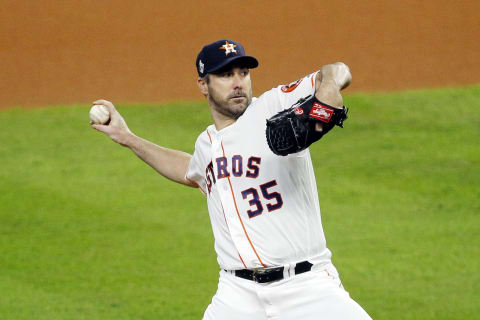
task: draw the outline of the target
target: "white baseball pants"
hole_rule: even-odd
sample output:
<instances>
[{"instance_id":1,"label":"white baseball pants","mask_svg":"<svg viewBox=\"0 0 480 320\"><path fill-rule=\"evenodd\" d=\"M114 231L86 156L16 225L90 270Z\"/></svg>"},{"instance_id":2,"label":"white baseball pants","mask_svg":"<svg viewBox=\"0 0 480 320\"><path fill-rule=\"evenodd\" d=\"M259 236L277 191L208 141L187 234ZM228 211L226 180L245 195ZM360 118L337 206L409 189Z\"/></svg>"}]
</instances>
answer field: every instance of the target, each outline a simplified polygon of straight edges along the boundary
<instances>
[{"instance_id":1,"label":"white baseball pants","mask_svg":"<svg viewBox=\"0 0 480 320\"><path fill-rule=\"evenodd\" d=\"M332 263L325 266L313 266L311 271L285 278L279 281L263 284L240 278L221 269L217 292L214 296L204 315L204 320L318 320L366 320L371 318L349 295L343 288L338 273Z\"/></svg>"}]
</instances>

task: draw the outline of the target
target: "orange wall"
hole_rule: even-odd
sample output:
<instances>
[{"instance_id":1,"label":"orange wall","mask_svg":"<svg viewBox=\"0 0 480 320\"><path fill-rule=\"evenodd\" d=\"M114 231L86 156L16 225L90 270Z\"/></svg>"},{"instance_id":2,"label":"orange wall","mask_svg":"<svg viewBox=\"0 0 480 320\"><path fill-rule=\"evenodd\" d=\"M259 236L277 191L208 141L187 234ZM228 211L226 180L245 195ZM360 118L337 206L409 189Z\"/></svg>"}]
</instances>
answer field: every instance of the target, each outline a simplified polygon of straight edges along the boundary
<instances>
[{"instance_id":1,"label":"orange wall","mask_svg":"<svg viewBox=\"0 0 480 320\"><path fill-rule=\"evenodd\" d=\"M221 38L232 38L245 45L247 53L256 56L260 62L260 67L252 73L255 95L278 84L290 82L317 69L323 64L335 61L345 61L351 68L354 80L349 92L361 90L392 90L408 88L461 85L480 82L480 1L412 0L386 1L169 1L141 0L135 1L71 0L57 1L51 0L23 1L1 0L0 13L0 106L87 103L101 97L117 102L163 102L172 100L203 99L196 87L195 58L202 45Z\"/></svg>"}]
</instances>

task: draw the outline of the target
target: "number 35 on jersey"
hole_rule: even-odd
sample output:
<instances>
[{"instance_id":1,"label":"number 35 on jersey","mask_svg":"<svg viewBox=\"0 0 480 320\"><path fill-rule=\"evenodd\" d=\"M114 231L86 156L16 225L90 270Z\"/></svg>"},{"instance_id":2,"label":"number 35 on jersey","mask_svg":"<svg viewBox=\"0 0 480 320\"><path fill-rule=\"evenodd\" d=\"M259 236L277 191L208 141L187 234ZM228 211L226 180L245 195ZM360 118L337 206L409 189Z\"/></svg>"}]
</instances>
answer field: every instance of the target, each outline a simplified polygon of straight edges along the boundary
<instances>
[{"instance_id":1,"label":"number 35 on jersey","mask_svg":"<svg viewBox=\"0 0 480 320\"><path fill-rule=\"evenodd\" d=\"M230 160L225 157L217 157L214 164L212 160L206 168L206 183L209 194L213 186L219 179L228 179L230 184L230 177L240 177L244 176L248 178L252 178L252 186L240 192L244 201L247 201L250 207L247 211L249 218L253 218L262 214L266 209L269 213L279 209L283 206L283 200L281 194L275 191L277 184L276 180L272 180L262 184L258 185L256 179L259 175L260 171L261 157L250 156L245 162L241 155L234 155ZM214 165L217 173L215 174Z\"/></svg>"}]
</instances>

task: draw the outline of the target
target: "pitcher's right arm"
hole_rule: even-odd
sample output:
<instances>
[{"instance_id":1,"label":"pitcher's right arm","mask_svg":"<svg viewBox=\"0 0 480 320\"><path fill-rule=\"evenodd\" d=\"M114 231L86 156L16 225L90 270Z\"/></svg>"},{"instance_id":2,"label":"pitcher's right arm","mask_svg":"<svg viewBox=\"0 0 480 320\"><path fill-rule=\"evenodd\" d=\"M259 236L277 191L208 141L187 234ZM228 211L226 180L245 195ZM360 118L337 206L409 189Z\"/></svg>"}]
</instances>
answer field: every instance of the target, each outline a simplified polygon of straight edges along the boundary
<instances>
[{"instance_id":1,"label":"pitcher's right arm","mask_svg":"<svg viewBox=\"0 0 480 320\"><path fill-rule=\"evenodd\" d=\"M138 157L149 165L161 175L173 181L192 187L198 187L195 183L185 178L187 172L190 160L192 156L189 154L181 151L165 148L157 145L133 134L128 127L124 119L116 109L112 103L106 100L98 100L93 103L99 105L104 105L108 110L110 114L110 122L106 125L92 124L93 128L108 135L113 141L132 150Z\"/></svg>"}]
</instances>

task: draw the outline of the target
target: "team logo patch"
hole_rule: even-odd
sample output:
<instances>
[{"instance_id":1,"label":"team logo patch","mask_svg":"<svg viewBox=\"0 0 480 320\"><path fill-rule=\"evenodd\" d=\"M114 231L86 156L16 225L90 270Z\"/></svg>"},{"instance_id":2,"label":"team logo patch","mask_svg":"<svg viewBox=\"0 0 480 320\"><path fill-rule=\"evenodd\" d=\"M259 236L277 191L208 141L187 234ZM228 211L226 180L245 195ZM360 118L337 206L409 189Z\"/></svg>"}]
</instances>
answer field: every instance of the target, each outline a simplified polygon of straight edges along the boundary
<instances>
[{"instance_id":1,"label":"team logo patch","mask_svg":"<svg viewBox=\"0 0 480 320\"><path fill-rule=\"evenodd\" d=\"M225 41L225 44L218 49L226 50L225 51L225 55L228 55L230 53L237 53L236 48L235 50L236 45L234 44L232 44L227 41Z\"/></svg>"},{"instance_id":2,"label":"team logo patch","mask_svg":"<svg viewBox=\"0 0 480 320\"><path fill-rule=\"evenodd\" d=\"M281 87L281 91L285 93L287 93L291 92L296 89L303 79L303 78L286 85L284 85Z\"/></svg>"},{"instance_id":3,"label":"team logo patch","mask_svg":"<svg viewBox=\"0 0 480 320\"><path fill-rule=\"evenodd\" d=\"M203 73L204 71L204 62L203 64L201 60L199 60L199 69L200 73Z\"/></svg>"},{"instance_id":4,"label":"team logo patch","mask_svg":"<svg viewBox=\"0 0 480 320\"><path fill-rule=\"evenodd\" d=\"M302 108L300 107L298 107L294 110L295 114L300 115L302 115L304 112Z\"/></svg>"},{"instance_id":5,"label":"team logo patch","mask_svg":"<svg viewBox=\"0 0 480 320\"><path fill-rule=\"evenodd\" d=\"M324 106L317 102L315 102L312 107L309 114L312 117L323 122L328 123L329 123L331 119L334 112L334 110Z\"/></svg>"}]
</instances>

